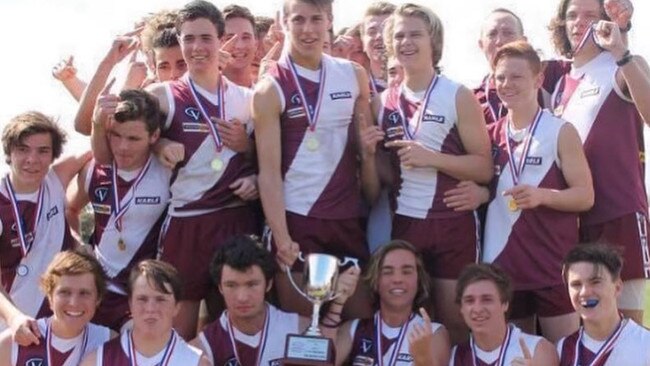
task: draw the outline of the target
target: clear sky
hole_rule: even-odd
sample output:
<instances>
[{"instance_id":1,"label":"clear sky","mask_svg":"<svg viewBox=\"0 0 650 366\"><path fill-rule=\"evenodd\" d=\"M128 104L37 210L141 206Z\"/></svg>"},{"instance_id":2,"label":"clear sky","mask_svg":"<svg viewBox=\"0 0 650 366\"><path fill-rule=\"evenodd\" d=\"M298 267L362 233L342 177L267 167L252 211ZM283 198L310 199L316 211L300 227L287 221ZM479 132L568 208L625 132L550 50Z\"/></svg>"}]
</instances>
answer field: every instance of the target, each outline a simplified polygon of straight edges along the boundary
<instances>
[{"instance_id":1,"label":"clear sky","mask_svg":"<svg viewBox=\"0 0 650 366\"><path fill-rule=\"evenodd\" d=\"M165 8L176 8L185 4L186 0L112 0L108 1L82 0L0 0L0 22L3 26L5 52L0 58L3 86L0 90L0 125L4 125L9 118L26 110L35 109L57 117L64 126L71 126L76 104L59 83L51 77L51 69L60 59L70 54L74 55L80 77L85 80L90 79L95 67L110 45L113 37L131 29L133 23L145 14ZM548 57L555 57L546 27L554 13L558 0L428 0L420 2L432 8L441 18L445 27L445 41L442 65L447 75L471 86L477 83L486 72L486 62L477 47L480 23L489 11L497 7L507 7L522 17L528 39ZM650 22L641 21L650 19L650 0L637 0L630 42L630 49L650 60L650 42L640 40L641 35L650 35ZM334 0L334 30L352 24L360 19L364 8L372 2L368 0ZM281 4L282 0L237 0L237 4L249 7L254 14L272 16ZM69 129L71 140L67 148L77 150L88 146L87 139L79 136ZM234 0L219 0L215 3L221 8Z\"/></svg>"}]
</instances>

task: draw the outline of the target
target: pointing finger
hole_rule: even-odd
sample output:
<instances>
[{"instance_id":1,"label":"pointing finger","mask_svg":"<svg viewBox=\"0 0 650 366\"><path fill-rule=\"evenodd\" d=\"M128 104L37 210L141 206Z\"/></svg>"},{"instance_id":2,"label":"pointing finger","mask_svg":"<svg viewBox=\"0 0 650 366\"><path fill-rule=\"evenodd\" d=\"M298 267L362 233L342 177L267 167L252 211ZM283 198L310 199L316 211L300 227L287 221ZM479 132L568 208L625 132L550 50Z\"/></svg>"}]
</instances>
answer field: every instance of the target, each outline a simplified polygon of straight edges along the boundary
<instances>
[{"instance_id":1,"label":"pointing finger","mask_svg":"<svg viewBox=\"0 0 650 366\"><path fill-rule=\"evenodd\" d=\"M232 50L236 41L238 37L238 35L236 34L228 40L222 45L221 50L228 51L228 52Z\"/></svg>"},{"instance_id":2,"label":"pointing finger","mask_svg":"<svg viewBox=\"0 0 650 366\"><path fill-rule=\"evenodd\" d=\"M420 315L421 315L425 322L425 324L429 324L431 323L431 319L427 311L422 307L420 307L419 310Z\"/></svg>"},{"instance_id":3,"label":"pointing finger","mask_svg":"<svg viewBox=\"0 0 650 366\"><path fill-rule=\"evenodd\" d=\"M524 355L524 359L531 360L532 360L532 356L530 351L527 346L522 336L519 338L519 342L523 355Z\"/></svg>"},{"instance_id":4,"label":"pointing finger","mask_svg":"<svg viewBox=\"0 0 650 366\"><path fill-rule=\"evenodd\" d=\"M112 78L104 87L100 93L100 95L107 95L110 93L110 89L111 89L116 79L114 78Z\"/></svg>"}]
</instances>

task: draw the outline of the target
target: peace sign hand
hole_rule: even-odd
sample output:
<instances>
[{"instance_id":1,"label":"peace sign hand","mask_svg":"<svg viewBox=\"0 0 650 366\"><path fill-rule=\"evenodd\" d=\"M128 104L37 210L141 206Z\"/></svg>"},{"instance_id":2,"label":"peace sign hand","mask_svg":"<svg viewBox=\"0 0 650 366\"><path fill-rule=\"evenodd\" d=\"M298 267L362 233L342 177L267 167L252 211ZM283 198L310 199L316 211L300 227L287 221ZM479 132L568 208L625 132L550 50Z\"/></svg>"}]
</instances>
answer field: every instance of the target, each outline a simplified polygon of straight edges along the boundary
<instances>
[{"instance_id":1,"label":"peace sign hand","mask_svg":"<svg viewBox=\"0 0 650 366\"><path fill-rule=\"evenodd\" d=\"M518 357L514 359L511 363L511 366L532 366L533 364L533 357L522 336L519 339L519 344L523 354L523 357Z\"/></svg>"}]
</instances>

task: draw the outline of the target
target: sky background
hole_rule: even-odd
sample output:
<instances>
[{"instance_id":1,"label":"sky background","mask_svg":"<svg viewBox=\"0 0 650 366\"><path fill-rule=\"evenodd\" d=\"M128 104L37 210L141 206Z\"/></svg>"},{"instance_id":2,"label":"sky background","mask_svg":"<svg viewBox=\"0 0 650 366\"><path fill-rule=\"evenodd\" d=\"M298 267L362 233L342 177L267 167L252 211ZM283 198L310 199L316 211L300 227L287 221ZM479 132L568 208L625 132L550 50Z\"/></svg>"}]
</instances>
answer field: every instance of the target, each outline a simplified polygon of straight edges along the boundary
<instances>
[{"instance_id":1,"label":"sky background","mask_svg":"<svg viewBox=\"0 0 650 366\"><path fill-rule=\"evenodd\" d=\"M0 90L0 126L4 126L11 117L27 110L37 110L56 117L69 132L70 138L66 152L77 151L88 148L88 139L77 134L71 128L77 104L57 80L51 76L51 68L67 55L74 55L78 74L82 80L89 80L96 66L105 53L114 37L131 29L134 22L150 12L181 7L186 0L115 0L107 1L85 0L0 0L0 24L3 24L6 51L0 59L3 86ZM522 18L529 41L549 58L555 58L547 28L558 1L541 0L427 0L424 4L432 8L442 19L445 29L444 53L441 63L447 75L469 86L475 86L487 71L487 64L477 45L481 22L491 10L497 7L508 7ZM641 41L640 35L650 35L650 22L640 21L650 19L650 0L636 1L633 25L630 38L630 50L650 60L650 40ZM361 19L364 9L372 2L368 0L334 0L334 30L353 24ZM249 7L254 14L272 16L281 6L282 0L238 0L237 4ZM233 2L219 0L214 3L220 8ZM406 1L392 1L398 4Z\"/></svg>"}]
</instances>

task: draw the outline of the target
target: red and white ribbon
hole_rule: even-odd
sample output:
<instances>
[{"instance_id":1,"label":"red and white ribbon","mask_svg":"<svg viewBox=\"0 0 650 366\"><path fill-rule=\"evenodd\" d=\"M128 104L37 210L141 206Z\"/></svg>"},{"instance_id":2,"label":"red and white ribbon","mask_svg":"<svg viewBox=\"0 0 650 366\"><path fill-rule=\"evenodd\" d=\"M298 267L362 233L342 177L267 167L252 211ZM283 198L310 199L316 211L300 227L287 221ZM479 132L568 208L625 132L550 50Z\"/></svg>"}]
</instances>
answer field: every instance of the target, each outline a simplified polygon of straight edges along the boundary
<instances>
[{"instance_id":1,"label":"red and white ribbon","mask_svg":"<svg viewBox=\"0 0 650 366\"><path fill-rule=\"evenodd\" d=\"M4 179L4 184L9 196L13 215L16 225L21 247L21 253L24 258L31 249L33 243L27 243L27 236L31 231L34 238L36 234L36 228L40 220L44 193L43 184L40 185L37 197L36 207L33 220L32 227L26 228L22 219L21 218L15 191L11 182L8 174Z\"/></svg>"}]
</instances>

